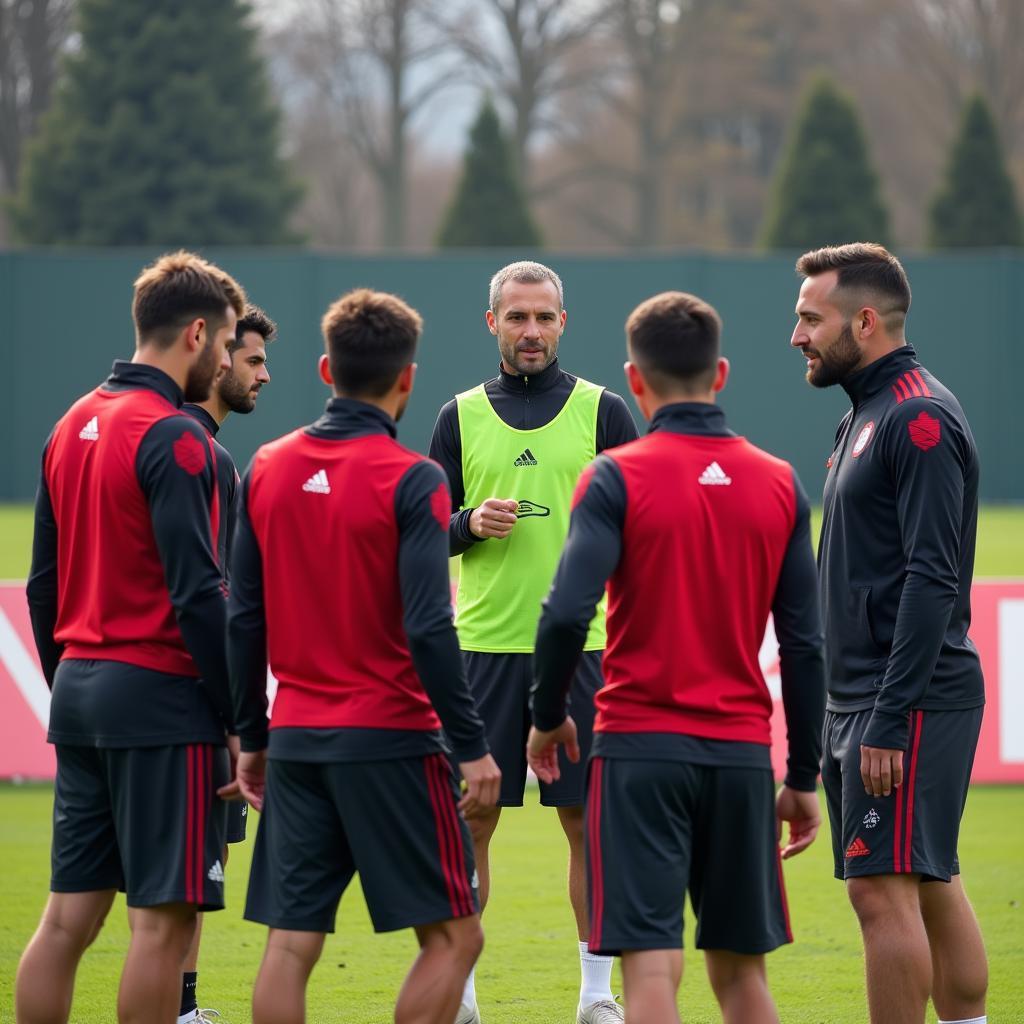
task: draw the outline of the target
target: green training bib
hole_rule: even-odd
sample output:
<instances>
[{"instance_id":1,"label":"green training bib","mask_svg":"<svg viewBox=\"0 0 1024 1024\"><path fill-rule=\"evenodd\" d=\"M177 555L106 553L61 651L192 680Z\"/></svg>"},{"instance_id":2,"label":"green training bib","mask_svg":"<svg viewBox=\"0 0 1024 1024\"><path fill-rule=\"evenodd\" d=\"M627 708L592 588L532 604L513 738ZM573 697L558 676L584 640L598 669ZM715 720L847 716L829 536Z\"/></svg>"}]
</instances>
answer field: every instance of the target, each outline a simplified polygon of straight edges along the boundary
<instances>
[{"instance_id":1,"label":"green training bib","mask_svg":"<svg viewBox=\"0 0 1024 1024\"><path fill-rule=\"evenodd\" d=\"M532 653L542 603L551 585L568 529L572 494L580 473L595 456L598 403L604 389L578 378L569 399L551 422L533 430L511 428L497 415L481 385L456 397L462 447L462 468L465 494L464 507L476 507L489 497L518 501L517 520L508 539L490 538L474 545L462 554L457 597L456 625L462 649L477 652ZM604 650L606 598L602 598L587 635L585 650Z\"/></svg>"}]
</instances>

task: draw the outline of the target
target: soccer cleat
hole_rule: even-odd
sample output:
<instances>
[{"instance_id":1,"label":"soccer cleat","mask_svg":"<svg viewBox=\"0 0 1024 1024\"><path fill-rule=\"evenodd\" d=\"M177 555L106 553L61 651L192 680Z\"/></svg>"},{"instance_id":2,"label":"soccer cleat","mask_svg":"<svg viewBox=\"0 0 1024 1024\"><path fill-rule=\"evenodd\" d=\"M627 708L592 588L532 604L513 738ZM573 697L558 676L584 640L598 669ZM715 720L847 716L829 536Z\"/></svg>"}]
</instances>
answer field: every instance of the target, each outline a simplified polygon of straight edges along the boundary
<instances>
[{"instance_id":1,"label":"soccer cleat","mask_svg":"<svg viewBox=\"0 0 1024 1024\"><path fill-rule=\"evenodd\" d=\"M624 1020L624 1009L617 1001L613 1000L601 1000L578 1008L577 1019L577 1024L621 1024Z\"/></svg>"},{"instance_id":2,"label":"soccer cleat","mask_svg":"<svg viewBox=\"0 0 1024 1024\"><path fill-rule=\"evenodd\" d=\"M471 1006L464 1003L460 1005L454 1024L481 1024L481 1020L478 1007L475 1003Z\"/></svg>"},{"instance_id":3,"label":"soccer cleat","mask_svg":"<svg viewBox=\"0 0 1024 1024\"><path fill-rule=\"evenodd\" d=\"M219 1011L209 1008L197 1009L197 1015L195 1018L195 1024L214 1024L215 1019L222 1020L222 1016Z\"/></svg>"}]
</instances>

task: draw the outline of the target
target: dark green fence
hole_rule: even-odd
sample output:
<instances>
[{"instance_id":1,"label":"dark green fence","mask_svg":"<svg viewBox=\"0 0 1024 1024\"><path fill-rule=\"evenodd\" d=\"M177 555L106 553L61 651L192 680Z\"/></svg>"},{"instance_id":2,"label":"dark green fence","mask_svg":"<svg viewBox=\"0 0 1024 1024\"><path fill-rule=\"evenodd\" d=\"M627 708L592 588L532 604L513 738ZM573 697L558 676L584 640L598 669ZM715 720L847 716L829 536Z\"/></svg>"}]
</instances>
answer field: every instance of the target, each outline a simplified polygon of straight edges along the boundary
<instances>
[{"instance_id":1,"label":"dark green fence","mask_svg":"<svg viewBox=\"0 0 1024 1024\"><path fill-rule=\"evenodd\" d=\"M804 361L788 346L798 285L790 257L748 257L677 253L621 258L541 255L563 275L569 319L560 350L563 367L622 393L623 322L637 302L658 291L674 288L695 292L717 306L725 323L724 348L732 363L732 376L721 400L735 429L795 464L813 501L820 490L836 424L848 404L840 389L816 392L804 384ZM416 390L399 433L410 447L425 450L438 408L448 397L496 373L496 346L483 321L490 274L519 253L480 253L399 257L358 257L302 251L223 250L206 253L235 276L280 325L280 339L269 349L272 380L251 417L232 416L220 436L243 468L257 445L317 416L327 395L314 370L320 347L319 320L328 303L350 287L365 285L397 292L422 312L426 323ZM0 353L8 398L0 447L0 500L29 500L35 489L40 449L52 425L70 402L104 378L113 357L130 357L133 347L130 307L132 280L156 252L136 250L78 251L25 250L0 252ZM988 501L1024 501L1024 460L1016 391L1024 369L1013 296L1024 295L1024 255L995 253L906 259L915 297L907 333L925 364L958 395L972 423L982 458L982 496Z\"/></svg>"}]
</instances>

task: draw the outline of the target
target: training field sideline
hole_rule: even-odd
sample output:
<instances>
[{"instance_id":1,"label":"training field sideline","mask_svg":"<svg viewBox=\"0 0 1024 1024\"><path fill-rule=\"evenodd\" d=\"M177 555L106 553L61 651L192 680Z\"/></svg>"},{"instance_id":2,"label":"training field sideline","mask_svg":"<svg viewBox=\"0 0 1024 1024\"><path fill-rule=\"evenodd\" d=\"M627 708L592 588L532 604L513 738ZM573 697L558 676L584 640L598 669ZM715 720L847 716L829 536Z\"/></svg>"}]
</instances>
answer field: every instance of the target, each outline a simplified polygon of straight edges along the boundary
<instances>
[{"instance_id":1,"label":"training field sideline","mask_svg":"<svg viewBox=\"0 0 1024 1024\"><path fill-rule=\"evenodd\" d=\"M538 807L533 789L524 808L505 811L507 820L494 839L492 902L485 917L487 944L477 973L480 1004L486 1024L572 1024L579 981L572 923L564 895L566 869L564 843L553 814ZM824 831L810 850L784 866L795 942L767 958L771 984L784 1024L862 1024L866 1016L859 934L841 884L832 879L828 834ZM966 885L984 930L991 968L989 1019L995 1024L1024 1023L1024 787L974 787L968 800L960 849ZM411 932L374 936L356 885L343 898L337 928L310 983L309 1023L381 1024L391 1018L391 1006L415 946ZM1 786L0 796L0 1023L13 1022L13 977L19 955L36 924L47 890L51 789L46 785ZM228 909L207 918L200 973L200 1004L221 1010L226 1024L248 1024L249 997L265 938L265 929L240 919L256 820L250 820L248 841L233 848L227 872ZM81 963L71 1021L81 1024L113 1024L116 987L127 936L123 899L117 900L103 934ZM679 1002L688 1024L719 1021L700 958L692 954L692 915L687 907L687 965Z\"/></svg>"}]
</instances>

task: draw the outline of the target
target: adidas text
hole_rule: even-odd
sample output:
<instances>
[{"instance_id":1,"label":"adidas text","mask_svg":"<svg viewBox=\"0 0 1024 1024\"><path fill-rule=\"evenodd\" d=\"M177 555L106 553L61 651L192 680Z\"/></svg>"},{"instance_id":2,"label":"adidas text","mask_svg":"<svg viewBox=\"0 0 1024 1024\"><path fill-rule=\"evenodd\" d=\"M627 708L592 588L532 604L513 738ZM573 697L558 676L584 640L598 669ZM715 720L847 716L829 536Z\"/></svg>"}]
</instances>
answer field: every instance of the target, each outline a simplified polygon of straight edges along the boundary
<instances>
[{"instance_id":1,"label":"adidas text","mask_svg":"<svg viewBox=\"0 0 1024 1024\"><path fill-rule=\"evenodd\" d=\"M732 481L731 477L727 476L716 460L708 465L697 481L702 485L715 485L720 486L731 485Z\"/></svg>"},{"instance_id":2,"label":"adidas text","mask_svg":"<svg viewBox=\"0 0 1024 1024\"><path fill-rule=\"evenodd\" d=\"M539 464L537 459L528 447L514 462L514 466L518 467L531 466L535 466Z\"/></svg>"},{"instance_id":3,"label":"adidas text","mask_svg":"<svg viewBox=\"0 0 1024 1024\"><path fill-rule=\"evenodd\" d=\"M314 475L310 477L302 487L303 491L320 494L331 494L331 489L324 469L320 469Z\"/></svg>"},{"instance_id":4,"label":"adidas text","mask_svg":"<svg viewBox=\"0 0 1024 1024\"><path fill-rule=\"evenodd\" d=\"M95 441L99 439L98 419L95 415L88 422L79 433L79 438L83 440Z\"/></svg>"}]
</instances>

